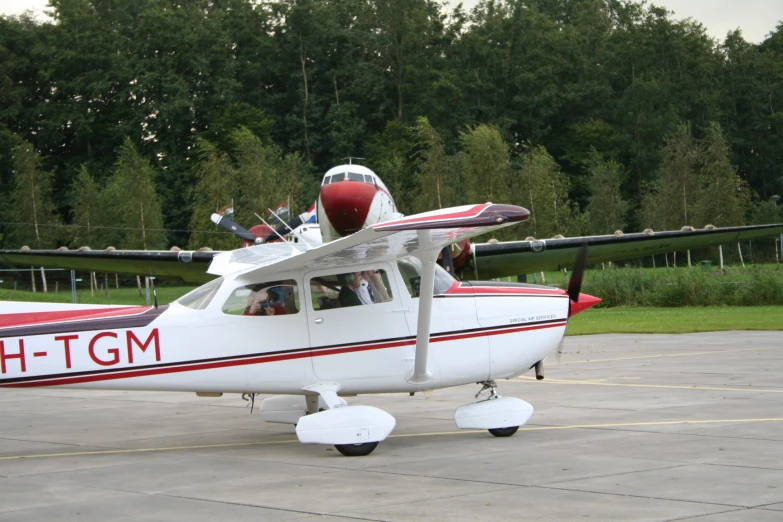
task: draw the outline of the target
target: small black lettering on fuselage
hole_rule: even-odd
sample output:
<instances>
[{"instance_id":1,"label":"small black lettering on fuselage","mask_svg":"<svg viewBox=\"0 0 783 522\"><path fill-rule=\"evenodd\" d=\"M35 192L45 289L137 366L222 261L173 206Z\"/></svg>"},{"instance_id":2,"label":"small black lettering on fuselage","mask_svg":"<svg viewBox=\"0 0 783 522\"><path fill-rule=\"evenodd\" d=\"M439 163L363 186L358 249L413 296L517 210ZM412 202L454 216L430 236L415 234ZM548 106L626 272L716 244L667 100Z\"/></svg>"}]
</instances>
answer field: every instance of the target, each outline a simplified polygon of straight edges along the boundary
<instances>
[{"instance_id":1,"label":"small black lettering on fuselage","mask_svg":"<svg viewBox=\"0 0 783 522\"><path fill-rule=\"evenodd\" d=\"M547 314L545 315L539 315L523 317L514 318L510 319L510 324L516 324L534 322L556 319L557 315L555 314Z\"/></svg>"}]
</instances>

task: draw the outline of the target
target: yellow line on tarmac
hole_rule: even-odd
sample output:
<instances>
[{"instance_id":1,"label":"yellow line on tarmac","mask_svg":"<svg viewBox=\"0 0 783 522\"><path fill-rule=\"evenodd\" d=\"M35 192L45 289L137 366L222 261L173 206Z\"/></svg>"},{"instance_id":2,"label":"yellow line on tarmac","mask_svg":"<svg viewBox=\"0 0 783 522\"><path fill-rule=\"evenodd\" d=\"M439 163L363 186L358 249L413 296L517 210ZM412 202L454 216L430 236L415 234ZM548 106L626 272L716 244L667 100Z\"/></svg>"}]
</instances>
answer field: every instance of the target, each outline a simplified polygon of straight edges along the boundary
<instances>
[{"instance_id":1,"label":"yellow line on tarmac","mask_svg":"<svg viewBox=\"0 0 783 522\"><path fill-rule=\"evenodd\" d=\"M714 350L710 351L664 354L645 356L624 357L605 359L583 360L547 363L547 366L562 365L592 363L644 359L649 359L671 357L682 357L696 355L700 355L724 353L742 352L747 351L764 350L777 349L782 347L774 346L776 347L760 347L740 349Z\"/></svg>"},{"instance_id":2,"label":"yellow line on tarmac","mask_svg":"<svg viewBox=\"0 0 783 522\"><path fill-rule=\"evenodd\" d=\"M689 386L666 385L646 384L616 383L600 382L592 380L576 380L554 379L546 378L541 381L537 381L532 377L521 376L515 380L519 382L541 382L553 384L564 384L587 385L624 387L658 388L667 389L680 389L710 391L732 391L749 392L772 393L783 393L783 389L771 389L747 387L737 388L739 387L712 387L695 385Z\"/></svg>"},{"instance_id":3,"label":"yellow line on tarmac","mask_svg":"<svg viewBox=\"0 0 783 522\"><path fill-rule=\"evenodd\" d=\"M283 440L281 441L273 441L242 443L233 443L185 446L180 446L153 448L124 449L106 450L98 450L78 452L57 453L49 454L40 454L9 456L0 457L0 460L6 460L36 458L76 456L95 455L103 455L133 453L154 452L193 449L206 449L211 448L234 447L281 444L299 442L298 440Z\"/></svg>"},{"instance_id":4,"label":"yellow line on tarmac","mask_svg":"<svg viewBox=\"0 0 783 522\"><path fill-rule=\"evenodd\" d=\"M298 443L298 439L287 440L256 442L164 447L156 448L148 448L105 450L43 454L36 454L9 456L0 457L0 461L5 460L12 460L59 457L98 455L105 455L203 449L256 446ZM749 418L743 419L690 420L637 422L632 423L590 424L558 426L533 426L523 427L518 431L534 431L603 428L676 425L697 424L714 424L760 422L783 422L783 418ZM458 430L460 431L434 432L392 435L387 438L400 438L483 433L487 430Z\"/></svg>"}]
</instances>

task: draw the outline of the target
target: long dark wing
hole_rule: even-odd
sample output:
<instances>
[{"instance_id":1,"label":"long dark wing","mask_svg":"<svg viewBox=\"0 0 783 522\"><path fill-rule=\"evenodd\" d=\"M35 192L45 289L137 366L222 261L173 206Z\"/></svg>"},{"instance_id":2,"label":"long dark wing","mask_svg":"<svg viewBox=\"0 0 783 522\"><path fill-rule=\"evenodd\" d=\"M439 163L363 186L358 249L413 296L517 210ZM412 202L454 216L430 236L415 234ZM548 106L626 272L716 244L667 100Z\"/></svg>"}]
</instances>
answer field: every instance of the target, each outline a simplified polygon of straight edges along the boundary
<instances>
[{"instance_id":1,"label":"long dark wing","mask_svg":"<svg viewBox=\"0 0 783 522\"><path fill-rule=\"evenodd\" d=\"M464 279L489 279L571 267L581 246L586 242L589 246L587 264L642 258L653 255L711 247L723 244L735 246L737 242L772 237L783 234L783 224L723 228L708 230L655 232L653 236L643 233L626 234L620 237L612 235L529 241L521 241L492 244L485 243L472 245L475 255L470 265L463 270Z\"/></svg>"},{"instance_id":2,"label":"long dark wing","mask_svg":"<svg viewBox=\"0 0 783 522\"><path fill-rule=\"evenodd\" d=\"M10 250L0 250L0 263L20 267L41 266L89 271L161 277L176 277L188 282L204 283L216 277L205 272L214 255L221 253L212 251L204 252L178 251L131 251L127 250L99 251L31 250L26 251Z\"/></svg>"},{"instance_id":3,"label":"long dark wing","mask_svg":"<svg viewBox=\"0 0 783 522\"><path fill-rule=\"evenodd\" d=\"M651 255L707 247L775 236L783 233L783 225L763 225L709 230L658 232L651 236L643 233L629 234L619 237L613 235L531 241L522 241L493 244L474 244L475 262L463 270L464 279L488 279L563 268L571 266L583 242L589 244L587 264L640 258ZM42 266L90 271L162 277L178 277L188 282L203 283L215 277L205 272L213 257L221 252L122 251L0 250L0 262L22 268Z\"/></svg>"}]
</instances>

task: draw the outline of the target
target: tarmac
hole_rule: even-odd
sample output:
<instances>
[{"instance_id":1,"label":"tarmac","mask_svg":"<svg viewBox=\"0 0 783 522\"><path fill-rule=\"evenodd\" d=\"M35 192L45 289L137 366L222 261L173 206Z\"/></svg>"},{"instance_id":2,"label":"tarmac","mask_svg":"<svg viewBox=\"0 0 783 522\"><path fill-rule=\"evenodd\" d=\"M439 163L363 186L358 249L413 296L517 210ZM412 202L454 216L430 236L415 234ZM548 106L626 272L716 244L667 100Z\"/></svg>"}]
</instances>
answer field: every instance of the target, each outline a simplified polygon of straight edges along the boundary
<instances>
[{"instance_id":1,"label":"tarmac","mask_svg":"<svg viewBox=\"0 0 783 522\"><path fill-rule=\"evenodd\" d=\"M452 421L455 407L473 402L477 384L433 392L431 396L385 395L352 397L348 402L375 405L397 418L396 431L368 457L344 458L331 446L298 444L291 426L264 423L237 395L200 399L193 394L110 392L48 389L0 391L0 521L62 520L313 521L378 520L697 520L703 522L783 520L783 332L725 332L685 335L608 335L567 337L561 362L548 361L545 380L537 382L530 374L499 383L500 395L524 398L537 409L530 422L511 438L495 438L485 431L460 431Z\"/></svg>"}]
</instances>

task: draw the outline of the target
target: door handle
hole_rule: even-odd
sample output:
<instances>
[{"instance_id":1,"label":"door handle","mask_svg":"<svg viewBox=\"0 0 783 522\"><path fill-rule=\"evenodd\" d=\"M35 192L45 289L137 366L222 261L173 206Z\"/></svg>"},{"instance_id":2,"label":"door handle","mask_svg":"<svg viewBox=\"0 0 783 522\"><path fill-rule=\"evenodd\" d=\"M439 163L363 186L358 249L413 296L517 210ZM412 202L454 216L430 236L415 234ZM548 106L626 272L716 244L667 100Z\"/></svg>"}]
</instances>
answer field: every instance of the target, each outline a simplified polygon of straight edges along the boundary
<instances>
[{"instance_id":1,"label":"door handle","mask_svg":"<svg viewBox=\"0 0 783 522\"><path fill-rule=\"evenodd\" d=\"M316 318L314 322L316 323L314 324L321 324L323 323L323 319L321 318Z\"/></svg>"},{"instance_id":2,"label":"door handle","mask_svg":"<svg viewBox=\"0 0 783 522\"><path fill-rule=\"evenodd\" d=\"M409 312L411 311L410 308L401 308L399 309L394 309L390 311L392 312Z\"/></svg>"}]
</instances>

